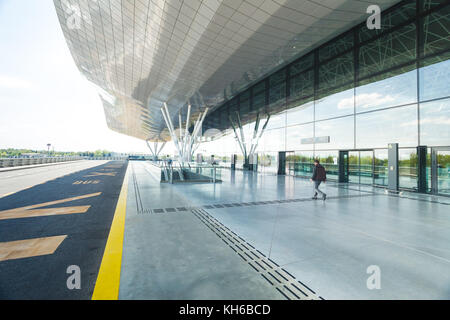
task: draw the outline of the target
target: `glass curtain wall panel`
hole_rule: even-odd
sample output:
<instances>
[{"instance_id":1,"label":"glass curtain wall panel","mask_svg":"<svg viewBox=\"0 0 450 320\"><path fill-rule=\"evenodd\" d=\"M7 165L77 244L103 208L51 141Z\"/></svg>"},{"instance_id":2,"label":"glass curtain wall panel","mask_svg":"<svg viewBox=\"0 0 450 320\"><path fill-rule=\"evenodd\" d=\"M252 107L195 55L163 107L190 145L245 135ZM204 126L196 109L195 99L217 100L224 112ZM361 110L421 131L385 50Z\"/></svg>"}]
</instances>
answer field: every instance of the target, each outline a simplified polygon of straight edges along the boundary
<instances>
[{"instance_id":1,"label":"glass curtain wall panel","mask_svg":"<svg viewBox=\"0 0 450 320\"><path fill-rule=\"evenodd\" d=\"M367 148L381 148L386 147L390 143L399 143L400 147L416 147L418 144L418 131L417 104L413 105L388 109L360 114L356 114L356 148L366 149Z\"/></svg>"},{"instance_id":2,"label":"glass curtain wall panel","mask_svg":"<svg viewBox=\"0 0 450 320\"><path fill-rule=\"evenodd\" d=\"M421 61L421 67L419 70L419 85L420 83L419 92L420 100L424 101L446 97L450 97L450 51L437 56L431 57Z\"/></svg>"},{"instance_id":3,"label":"glass curtain wall panel","mask_svg":"<svg viewBox=\"0 0 450 320\"><path fill-rule=\"evenodd\" d=\"M450 49L450 6L448 5L439 10L428 15L423 18L422 27L423 25L423 40L424 44L423 49L423 55L426 56L436 53L442 52Z\"/></svg>"},{"instance_id":4,"label":"glass curtain wall panel","mask_svg":"<svg viewBox=\"0 0 450 320\"><path fill-rule=\"evenodd\" d=\"M314 121L314 101L308 101L304 103L301 103L297 106L292 108L287 111L287 119L286 121L288 126L305 123L312 122Z\"/></svg>"},{"instance_id":5,"label":"glass curtain wall panel","mask_svg":"<svg viewBox=\"0 0 450 320\"><path fill-rule=\"evenodd\" d=\"M286 151L305 150L311 150L313 147L313 143L307 143L302 139L310 139L314 137L314 124L312 123L307 124L292 126L286 128Z\"/></svg>"},{"instance_id":6,"label":"glass curtain wall panel","mask_svg":"<svg viewBox=\"0 0 450 320\"><path fill-rule=\"evenodd\" d=\"M330 120L319 121L315 122L315 135L316 139L320 137L329 138L330 143L315 143L315 150L323 150L327 149L331 150L348 149L354 149L354 119L353 115L348 117L338 118Z\"/></svg>"},{"instance_id":7,"label":"glass curtain wall panel","mask_svg":"<svg viewBox=\"0 0 450 320\"><path fill-rule=\"evenodd\" d=\"M450 99L443 99L422 103L420 105L420 144L428 146L450 146Z\"/></svg>"},{"instance_id":8,"label":"glass curtain wall panel","mask_svg":"<svg viewBox=\"0 0 450 320\"><path fill-rule=\"evenodd\" d=\"M359 86L355 89L356 93L355 99L356 109L356 113L366 112L372 110L381 109L409 104L417 102L417 72L415 64L410 65L378 76L371 77L359 82Z\"/></svg>"},{"instance_id":9,"label":"glass curtain wall panel","mask_svg":"<svg viewBox=\"0 0 450 320\"><path fill-rule=\"evenodd\" d=\"M362 45L359 50L359 78L361 79L374 74L380 73L392 68L415 60L417 51L416 48L417 43L416 38L416 25L412 23L385 35L368 43Z\"/></svg>"}]
</instances>

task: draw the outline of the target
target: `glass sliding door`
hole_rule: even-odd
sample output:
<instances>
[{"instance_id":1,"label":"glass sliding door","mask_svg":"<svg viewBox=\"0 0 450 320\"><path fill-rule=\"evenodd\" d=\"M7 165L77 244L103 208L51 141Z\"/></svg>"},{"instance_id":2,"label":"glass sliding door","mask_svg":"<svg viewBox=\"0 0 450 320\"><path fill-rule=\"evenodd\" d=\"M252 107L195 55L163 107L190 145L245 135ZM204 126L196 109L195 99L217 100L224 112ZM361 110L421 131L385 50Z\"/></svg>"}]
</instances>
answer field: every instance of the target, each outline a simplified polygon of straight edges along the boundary
<instances>
[{"instance_id":1,"label":"glass sliding door","mask_svg":"<svg viewBox=\"0 0 450 320\"><path fill-rule=\"evenodd\" d=\"M388 153L387 149L379 149L374 151L374 184L376 185L383 186L387 186L388 184Z\"/></svg>"},{"instance_id":2,"label":"glass sliding door","mask_svg":"<svg viewBox=\"0 0 450 320\"><path fill-rule=\"evenodd\" d=\"M312 174L313 163L314 155L312 151L297 151L293 152L286 152L286 175L305 177L310 177Z\"/></svg>"},{"instance_id":3,"label":"glass sliding door","mask_svg":"<svg viewBox=\"0 0 450 320\"><path fill-rule=\"evenodd\" d=\"M373 151L360 151L359 159L360 161L360 180L360 184L372 185L374 176L373 159L374 156Z\"/></svg>"},{"instance_id":4,"label":"glass sliding door","mask_svg":"<svg viewBox=\"0 0 450 320\"><path fill-rule=\"evenodd\" d=\"M352 151L348 151L348 182L352 183L361 184L365 184L370 185L374 184L374 150L354 150ZM346 157L346 152L341 151L341 155L345 155Z\"/></svg>"},{"instance_id":5,"label":"glass sliding door","mask_svg":"<svg viewBox=\"0 0 450 320\"><path fill-rule=\"evenodd\" d=\"M399 149L399 187L401 188L417 190L418 183L417 162L417 149Z\"/></svg>"},{"instance_id":6,"label":"glass sliding door","mask_svg":"<svg viewBox=\"0 0 450 320\"><path fill-rule=\"evenodd\" d=\"M295 169L296 157L294 152L286 152L286 175L293 176L295 176Z\"/></svg>"},{"instance_id":7,"label":"glass sliding door","mask_svg":"<svg viewBox=\"0 0 450 320\"><path fill-rule=\"evenodd\" d=\"M434 194L449 195L450 197L450 147L446 148L433 148L432 153L432 190Z\"/></svg>"},{"instance_id":8,"label":"glass sliding door","mask_svg":"<svg viewBox=\"0 0 450 320\"><path fill-rule=\"evenodd\" d=\"M348 181L351 183L355 183L359 184L359 151L350 151L349 154L349 158L348 177Z\"/></svg>"},{"instance_id":9,"label":"glass sliding door","mask_svg":"<svg viewBox=\"0 0 450 320\"><path fill-rule=\"evenodd\" d=\"M327 179L337 181L338 179L339 172L338 157L339 152L337 151L319 151L315 153L315 158L319 160L322 166L326 169L327 175Z\"/></svg>"}]
</instances>

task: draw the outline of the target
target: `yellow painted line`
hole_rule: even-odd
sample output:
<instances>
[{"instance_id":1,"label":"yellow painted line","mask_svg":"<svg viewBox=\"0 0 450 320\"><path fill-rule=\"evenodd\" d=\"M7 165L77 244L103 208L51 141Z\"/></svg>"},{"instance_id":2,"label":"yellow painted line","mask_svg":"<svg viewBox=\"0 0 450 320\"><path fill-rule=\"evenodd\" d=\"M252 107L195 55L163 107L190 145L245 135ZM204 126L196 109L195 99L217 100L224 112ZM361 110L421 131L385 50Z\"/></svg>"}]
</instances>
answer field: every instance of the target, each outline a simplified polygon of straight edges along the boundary
<instances>
[{"instance_id":1,"label":"yellow painted line","mask_svg":"<svg viewBox=\"0 0 450 320\"><path fill-rule=\"evenodd\" d=\"M120 277L122 257L126 209L128 184L129 170L127 169L115 211L113 220L108 238L94 290L92 297L92 300L117 300L119 295Z\"/></svg>"},{"instance_id":2,"label":"yellow painted line","mask_svg":"<svg viewBox=\"0 0 450 320\"><path fill-rule=\"evenodd\" d=\"M45 255L53 254L59 246L64 240L68 235L62 235L64 236L59 236L40 238L31 239L8 242L0 242L0 261L12 260Z\"/></svg>"},{"instance_id":3,"label":"yellow painted line","mask_svg":"<svg viewBox=\"0 0 450 320\"><path fill-rule=\"evenodd\" d=\"M39 208L59 204L79 200L98 196L103 193L99 192L85 195L58 200L24 207L1 211L0 212L0 220L13 219L34 217L43 216L58 215L80 213L85 213L90 207L90 205L81 206L65 207L56 208L38 209Z\"/></svg>"}]
</instances>

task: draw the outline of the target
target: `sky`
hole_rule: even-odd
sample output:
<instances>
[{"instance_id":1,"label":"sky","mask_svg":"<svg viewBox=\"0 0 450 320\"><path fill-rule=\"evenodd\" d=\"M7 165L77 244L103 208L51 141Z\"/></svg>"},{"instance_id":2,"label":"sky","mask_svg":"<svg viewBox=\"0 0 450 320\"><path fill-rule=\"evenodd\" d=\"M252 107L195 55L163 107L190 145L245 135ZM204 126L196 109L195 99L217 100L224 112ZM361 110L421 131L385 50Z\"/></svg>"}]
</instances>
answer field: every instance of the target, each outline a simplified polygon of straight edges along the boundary
<instances>
[{"instance_id":1,"label":"sky","mask_svg":"<svg viewBox=\"0 0 450 320\"><path fill-rule=\"evenodd\" d=\"M140 152L149 153L145 141L114 132L107 127L102 104L94 87L79 72L72 58L61 29L52 0L0 0L0 148L26 148L40 150L47 150L47 143L51 143L55 151L92 151L100 149L118 152Z\"/></svg>"}]
</instances>

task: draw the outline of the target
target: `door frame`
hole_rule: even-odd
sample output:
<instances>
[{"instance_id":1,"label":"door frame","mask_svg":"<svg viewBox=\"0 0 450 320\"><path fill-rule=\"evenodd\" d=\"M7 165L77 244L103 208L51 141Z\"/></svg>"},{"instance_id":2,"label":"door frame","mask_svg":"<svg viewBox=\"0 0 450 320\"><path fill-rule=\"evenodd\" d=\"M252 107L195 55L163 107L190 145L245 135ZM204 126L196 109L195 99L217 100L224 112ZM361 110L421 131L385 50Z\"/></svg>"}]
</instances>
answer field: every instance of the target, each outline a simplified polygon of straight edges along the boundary
<instances>
[{"instance_id":1,"label":"door frame","mask_svg":"<svg viewBox=\"0 0 450 320\"><path fill-rule=\"evenodd\" d=\"M438 170L437 157L437 153L440 151L449 151L450 153L450 147L431 147L431 193L433 194L440 195L438 185L438 173L437 168ZM441 194L447 196L449 195L443 194Z\"/></svg>"},{"instance_id":2,"label":"door frame","mask_svg":"<svg viewBox=\"0 0 450 320\"><path fill-rule=\"evenodd\" d=\"M338 182L341 183L348 183L349 181L349 151L347 150L339 150L338 157Z\"/></svg>"},{"instance_id":3,"label":"door frame","mask_svg":"<svg viewBox=\"0 0 450 320\"><path fill-rule=\"evenodd\" d=\"M288 166L288 156L291 154L295 155L295 151L285 151L285 159L286 175L289 176L295 176L295 164L294 167L294 171L293 169L292 174L290 168Z\"/></svg>"}]
</instances>

